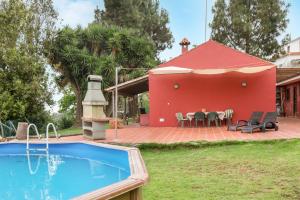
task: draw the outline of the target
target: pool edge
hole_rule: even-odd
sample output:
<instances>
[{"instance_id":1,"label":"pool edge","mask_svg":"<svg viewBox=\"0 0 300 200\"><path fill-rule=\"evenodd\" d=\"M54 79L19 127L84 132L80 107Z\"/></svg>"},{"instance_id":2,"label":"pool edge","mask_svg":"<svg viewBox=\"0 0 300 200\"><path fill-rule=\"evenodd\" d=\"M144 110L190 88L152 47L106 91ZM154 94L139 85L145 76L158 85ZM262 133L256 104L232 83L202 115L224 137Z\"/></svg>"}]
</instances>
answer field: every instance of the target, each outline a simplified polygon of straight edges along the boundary
<instances>
[{"instance_id":1,"label":"pool edge","mask_svg":"<svg viewBox=\"0 0 300 200\"><path fill-rule=\"evenodd\" d=\"M85 144L107 148L125 151L128 153L128 158L131 175L126 179L116 183L110 185L73 198L73 199L78 200L96 200L94 199L101 200L120 200L118 199L127 200L142 200L142 191L141 187L145 185L149 180L149 176L145 164L143 160L140 152L138 148L121 146L102 143L98 143L90 141L49 141L49 144L59 144L78 143ZM16 141L1 142L1 144L10 144L14 143L27 144L23 141L18 141L14 140ZM44 142L37 140L35 141L31 141L31 143L35 143L40 144Z\"/></svg>"},{"instance_id":2,"label":"pool edge","mask_svg":"<svg viewBox=\"0 0 300 200\"><path fill-rule=\"evenodd\" d=\"M149 176L146 167L139 150L131 146L128 151L128 147L116 146L119 150L124 148L127 149L129 157L131 176L124 180L106 187L85 194L73 199L80 200L110 199L117 200L119 196L128 193L128 198L124 197L121 199L136 200L142 200L142 194L141 187L145 185L149 180Z\"/></svg>"}]
</instances>

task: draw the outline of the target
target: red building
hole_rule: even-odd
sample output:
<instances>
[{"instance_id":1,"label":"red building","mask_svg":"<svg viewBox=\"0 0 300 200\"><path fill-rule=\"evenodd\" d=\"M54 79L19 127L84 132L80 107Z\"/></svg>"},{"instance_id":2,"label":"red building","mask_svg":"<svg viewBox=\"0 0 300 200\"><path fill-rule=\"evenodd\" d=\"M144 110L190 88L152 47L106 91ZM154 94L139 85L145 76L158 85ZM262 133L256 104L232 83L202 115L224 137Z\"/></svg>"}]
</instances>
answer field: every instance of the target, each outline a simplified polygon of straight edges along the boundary
<instances>
[{"instance_id":1,"label":"red building","mask_svg":"<svg viewBox=\"0 0 300 200\"><path fill-rule=\"evenodd\" d=\"M253 111L262 111L267 112L276 110L276 68L274 64L228 47L214 41L210 40L188 51L189 41L185 38L180 44L182 47L182 54L178 56L150 71L148 75L123 83L118 85L119 94L129 97L149 90L149 113L145 115L141 115L142 124L148 124L151 126L177 126L177 121L174 113L181 112L185 114L188 112L196 112L204 109L207 111L223 111L231 107L234 111L233 120L242 119L248 119L250 115ZM106 92L114 92L115 87L106 88Z\"/></svg>"},{"instance_id":2,"label":"red building","mask_svg":"<svg viewBox=\"0 0 300 200\"><path fill-rule=\"evenodd\" d=\"M291 117L300 117L300 68L283 68L281 69L277 69L277 99L276 97L277 105L277 109L280 113L282 116Z\"/></svg>"},{"instance_id":3,"label":"red building","mask_svg":"<svg viewBox=\"0 0 300 200\"><path fill-rule=\"evenodd\" d=\"M149 91L150 103L149 126L176 126L177 122L175 117L175 113L180 112L184 113L200 111L204 109L207 111L221 111L230 108L234 109L234 115L233 120L242 119L248 119L252 111L275 111L276 77L276 67L271 63L228 47L211 40L188 51L188 43L181 43L182 47L182 54L175 58L158 66L164 68L172 66L191 69L191 73L175 74L177 73L161 74L149 73Z\"/></svg>"}]
</instances>

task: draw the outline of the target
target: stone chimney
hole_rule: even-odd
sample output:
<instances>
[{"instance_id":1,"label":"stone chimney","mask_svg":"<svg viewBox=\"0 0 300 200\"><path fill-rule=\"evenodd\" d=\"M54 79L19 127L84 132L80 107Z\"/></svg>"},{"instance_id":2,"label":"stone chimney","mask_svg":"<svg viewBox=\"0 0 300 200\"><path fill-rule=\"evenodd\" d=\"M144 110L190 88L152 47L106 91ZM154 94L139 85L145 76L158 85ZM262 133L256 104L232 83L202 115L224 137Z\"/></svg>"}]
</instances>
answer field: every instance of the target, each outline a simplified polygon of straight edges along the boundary
<instances>
[{"instance_id":1,"label":"stone chimney","mask_svg":"<svg viewBox=\"0 0 300 200\"><path fill-rule=\"evenodd\" d=\"M182 54L186 53L188 51L188 47L190 44L189 40L187 38L183 38L181 42L179 43L182 47Z\"/></svg>"},{"instance_id":2,"label":"stone chimney","mask_svg":"<svg viewBox=\"0 0 300 200\"><path fill-rule=\"evenodd\" d=\"M103 110L104 106L108 104L105 99L101 89L101 84L102 78L101 76L93 75L89 75L88 78L88 88L83 103L82 101L83 107L83 117L86 118L98 119L101 118L106 118L105 114Z\"/></svg>"},{"instance_id":3,"label":"stone chimney","mask_svg":"<svg viewBox=\"0 0 300 200\"><path fill-rule=\"evenodd\" d=\"M103 95L101 88L102 77L101 76L93 75L89 75L88 78L88 86L87 90L86 95L83 102L82 101L83 109L83 118L82 116L83 124L83 135L86 137L93 139L105 139L105 128L104 126L108 121L104 112L104 106L108 104Z\"/></svg>"}]
</instances>

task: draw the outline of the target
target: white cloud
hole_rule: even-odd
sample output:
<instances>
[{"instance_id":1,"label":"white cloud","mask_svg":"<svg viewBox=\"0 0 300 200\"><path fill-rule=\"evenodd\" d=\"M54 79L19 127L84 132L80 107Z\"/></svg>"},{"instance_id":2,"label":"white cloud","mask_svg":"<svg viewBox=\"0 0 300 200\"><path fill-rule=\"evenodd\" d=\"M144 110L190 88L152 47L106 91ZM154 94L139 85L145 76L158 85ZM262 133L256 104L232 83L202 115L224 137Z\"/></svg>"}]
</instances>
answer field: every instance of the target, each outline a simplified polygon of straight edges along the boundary
<instances>
[{"instance_id":1,"label":"white cloud","mask_svg":"<svg viewBox=\"0 0 300 200\"><path fill-rule=\"evenodd\" d=\"M77 27L75 26L80 25L84 27L86 26L93 21L94 17L94 10L98 4L101 9L103 6L99 4L103 1L85 0L54 0L54 7L58 13L60 22L57 26L68 25L72 27Z\"/></svg>"}]
</instances>

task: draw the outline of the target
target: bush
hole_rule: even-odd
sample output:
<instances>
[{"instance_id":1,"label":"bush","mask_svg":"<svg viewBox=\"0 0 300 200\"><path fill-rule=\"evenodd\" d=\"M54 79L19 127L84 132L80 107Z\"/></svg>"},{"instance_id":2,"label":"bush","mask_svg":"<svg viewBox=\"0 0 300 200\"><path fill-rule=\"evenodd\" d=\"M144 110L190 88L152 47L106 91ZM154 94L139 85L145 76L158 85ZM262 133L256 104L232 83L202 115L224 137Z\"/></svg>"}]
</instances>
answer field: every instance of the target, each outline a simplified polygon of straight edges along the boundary
<instances>
[{"instance_id":1,"label":"bush","mask_svg":"<svg viewBox=\"0 0 300 200\"><path fill-rule=\"evenodd\" d=\"M62 129L66 129L72 127L75 119L74 116L67 114L62 114L58 119L57 123L55 124L57 124L57 128L61 130Z\"/></svg>"}]
</instances>

